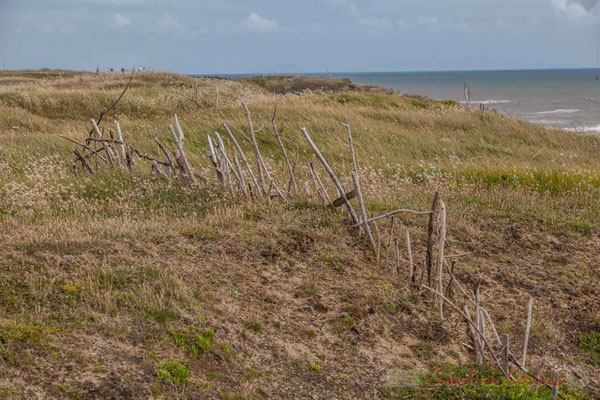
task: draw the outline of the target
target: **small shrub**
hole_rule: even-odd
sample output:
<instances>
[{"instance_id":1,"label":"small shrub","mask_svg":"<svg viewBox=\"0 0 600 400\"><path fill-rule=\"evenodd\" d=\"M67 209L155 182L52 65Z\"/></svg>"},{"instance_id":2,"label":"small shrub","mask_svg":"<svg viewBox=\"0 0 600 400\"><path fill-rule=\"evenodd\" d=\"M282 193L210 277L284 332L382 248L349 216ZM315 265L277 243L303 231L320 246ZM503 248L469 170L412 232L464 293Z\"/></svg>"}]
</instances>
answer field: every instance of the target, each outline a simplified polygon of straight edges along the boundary
<instances>
[{"instance_id":1,"label":"small shrub","mask_svg":"<svg viewBox=\"0 0 600 400\"><path fill-rule=\"evenodd\" d=\"M161 380L167 380L172 382L173 384L178 385L187 383L189 378L188 370L186 366L176 361L169 360L162 364L160 368L156 372L157 377Z\"/></svg>"},{"instance_id":2,"label":"small shrub","mask_svg":"<svg viewBox=\"0 0 600 400\"><path fill-rule=\"evenodd\" d=\"M320 364L316 363L310 363L309 368L312 371L321 373L323 368Z\"/></svg>"},{"instance_id":3,"label":"small shrub","mask_svg":"<svg viewBox=\"0 0 600 400\"><path fill-rule=\"evenodd\" d=\"M260 322L254 321L247 321L245 324L246 328L255 332L256 333L260 333L262 330L262 326Z\"/></svg>"},{"instance_id":4,"label":"small shrub","mask_svg":"<svg viewBox=\"0 0 600 400\"><path fill-rule=\"evenodd\" d=\"M591 356L595 364L600 365L600 332L593 332L579 335L578 340L578 345L581 350L585 353Z\"/></svg>"},{"instance_id":5,"label":"small shrub","mask_svg":"<svg viewBox=\"0 0 600 400\"><path fill-rule=\"evenodd\" d=\"M355 318L349 315L344 315L339 319L339 324L340 330L345 331L349 330L355 327L356 323Z\"/></svg>"},{"instance_id":6,"label":"small shrub","mask_svg":"<svg viewBox=\"0 0 600 400\"><path fill-rule=\"evenodd\" d=\"M229 347L227 343L216 340L214 332L210 329L205 329L198 331L194 328L189 328L191 329L187 332L172 330L169 333L176 347L186 348L190 354L195 356L201 353L205 353L211 351L214 345L218 344L225 353L229 352Z\"/></svg>"},{"instance_id":7,"label":"small shrub","mask_svg":"<svg viewBox=\"0 0 600 400\"><path fill-rule=\"evenodd\" d=\"M411 101L411 105L416 108L421 109L429 109L430 105L427 101L419 99L414 99Z\"/></svg>"}]
</instances>

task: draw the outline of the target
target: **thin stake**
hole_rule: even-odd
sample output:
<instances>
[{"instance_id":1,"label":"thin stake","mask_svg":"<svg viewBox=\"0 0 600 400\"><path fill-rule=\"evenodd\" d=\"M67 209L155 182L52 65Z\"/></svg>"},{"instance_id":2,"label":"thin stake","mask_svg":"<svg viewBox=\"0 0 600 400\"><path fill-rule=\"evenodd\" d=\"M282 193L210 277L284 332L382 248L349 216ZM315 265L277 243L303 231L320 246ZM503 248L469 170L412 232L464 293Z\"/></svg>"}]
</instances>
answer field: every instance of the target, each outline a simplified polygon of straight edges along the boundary
<instances>
[{"instance_id":1,"label":"thin stake","mask_svg":"<svg viewBox=\"0 0 600 400\"><path fill-rule=\"evenodd\" d=\"M532 314L533 303L533 299L531 296L528 303L527 316L526 324L525 337L523 347L522 359L521 364L524 368L525 367L527 352L528 343L531 326Z\"/></svg>"},{"instance_id":2,"label":"thin stake","mask_svg":"<svg viewBox=\"0 0 600 400\"><path fill-rule=\"evenodd\" d=\"M411 245L411 241L409 229L406 229L405 235L406 239L407 251L409 263L409 278L414 284L415 280L414 268L413 259Z\"/></svg>"},{"instance_id":3,"label":"thin stake","mask_svg":"<svg viewBox=\"0 0 600 400\"><path fill-rule=\"evenodd\" d=\"M363 226L375 254L377 257L377 246L372 235L367 216L366 211L363 200L358 177L357 173L353 171L352 176L357 192L357 199L359 204L359 208L362 220L364 221Z\"/></svg>"},{"instance_id":4,"label":"thin stake","mask_svg":"<svg viewBox=\"0 0 600 400\"><path fill-rule=\"evenodd\" d=\"M509 335L507 334L502 334L502 347L503 345L502 352L502 365L504 370L508 372L509 354Z\"/></svg>"},{"instance_id":5,"label":"thin stake","mask_svg":"<svg viewBox=\"0 0 600 400\"><path fill-rule=\"evenodd\" d=\"M394 230L395 218L393 215L391 218L388 241L386 248L386 255L384 263L387 264L387 263L389 256L392 240L392 239L394 235Z\"/></svg>"},{"instance_id":6,"label":"thin stake","mask_svg":"<svg viewBox=\"0 0 600 400\"><path fill-rule=\"evenodd\" d=\"M442 279L443 275L444 253L445 244L446 238L446 210L444 202L440 200L440 213L441 217L440 224L441 224L439 241L438 254L437 286L439 292L443 294L443 283ZM439 303L440 319L443 320L443 299L439 298Z\"/></svg>"},{"instance_id":7,"label":"thin stake","mask_svg":"<svg viewBox=\"0 0 600 400\"><path fill-rule=\"evenodd\" d=\"M425 263L426 263L428 283L429 287L431 284L431 276L433 249L434 243L433 239L436 211L438 207L439 193L435 192L432 204L430 216L428 226L428 235L427 244L426 259Z\"/></svg>"},{"instance_id":8,"label":"thin stake","mask_svg":"<svg viewBox=\"0 0 600 400\"><path fill-rule=\"evenodd\" d=\"M378 224L374 222L374 226L377 239L376 256L376 261L379 262L380 257L381 241L380 230L379 232Z\"/></svg>"}]
</instances>

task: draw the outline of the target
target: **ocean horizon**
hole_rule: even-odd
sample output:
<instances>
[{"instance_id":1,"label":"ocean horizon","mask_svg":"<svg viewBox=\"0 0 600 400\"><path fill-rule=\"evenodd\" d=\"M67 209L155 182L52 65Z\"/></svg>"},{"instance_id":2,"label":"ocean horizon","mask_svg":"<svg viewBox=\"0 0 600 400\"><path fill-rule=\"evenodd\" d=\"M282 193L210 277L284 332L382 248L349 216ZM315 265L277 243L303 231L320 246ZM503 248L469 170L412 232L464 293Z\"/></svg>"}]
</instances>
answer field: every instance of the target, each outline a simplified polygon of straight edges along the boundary
<instances>
[{"instance_id":1,"label":"ocean horizon","mask_svg":"<svg viewBox=\"0 0 600 400\"><path fill-rule=\"evenodd\" d=\"M464 101L464 84L469 83L471 87L471 101L476 108L483 104L507 115L534 123L570 131L600 133L600 68L583 68L575 69L472 70L460 71L366 72L326 72L263 74L261 75L288 75L319 76L350 80L355 83L373 85L396 90L401 93L424 96L432 99ZM212 76L235 77L256 76L262 74L229 74Z\"/></svg>"}]
</instances>

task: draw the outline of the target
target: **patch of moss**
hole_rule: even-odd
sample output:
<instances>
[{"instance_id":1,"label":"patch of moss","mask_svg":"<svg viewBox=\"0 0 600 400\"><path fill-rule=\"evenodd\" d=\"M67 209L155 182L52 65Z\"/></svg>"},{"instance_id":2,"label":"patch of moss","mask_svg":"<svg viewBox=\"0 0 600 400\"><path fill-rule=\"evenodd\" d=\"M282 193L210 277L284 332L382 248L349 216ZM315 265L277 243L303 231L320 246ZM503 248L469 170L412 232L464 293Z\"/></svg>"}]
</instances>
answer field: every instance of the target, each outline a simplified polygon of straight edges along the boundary
<instances>
[{"instance_id":1,"label":"patch of moss","mask_svg":"<svg viewBox=\"0 0 600 400\"><path fill-rule=\"evenodd\" d=\"M183 364L176 361L169 360L162 364L160 368L156 372L157 378L162 381L169 381L176 385L179 385L187 383L189 379L189 375L187 367Z\"/></svg>"},{"instance_id":2,"label":"patch of moss","mask_svg":"<svg viewBox=\"0 0 600 400\"><path fill-rule=\"evenodd\" d=\"M186 331L170 330L169 333L176 347L182 348L186 348L191 355L196 356L201 353L205 353L213 350L214 345L218 345L223 353L229 353L230 351L229 345L225 342L220 341L216 338L213 330L209 329L198 330L193 327Z\"/></svg>"},{"instance_id":3,"label":"patch of moss","mask_svg":"<svg viewBox=\"0 0 600 400\"><path fill-rule=\"evenodd\" d=\"M593 332L579 335L578 340L578 345L581 350L592 357L592 359L596 365L600 365L600 332Z\"/></svg>"}]
</instances>

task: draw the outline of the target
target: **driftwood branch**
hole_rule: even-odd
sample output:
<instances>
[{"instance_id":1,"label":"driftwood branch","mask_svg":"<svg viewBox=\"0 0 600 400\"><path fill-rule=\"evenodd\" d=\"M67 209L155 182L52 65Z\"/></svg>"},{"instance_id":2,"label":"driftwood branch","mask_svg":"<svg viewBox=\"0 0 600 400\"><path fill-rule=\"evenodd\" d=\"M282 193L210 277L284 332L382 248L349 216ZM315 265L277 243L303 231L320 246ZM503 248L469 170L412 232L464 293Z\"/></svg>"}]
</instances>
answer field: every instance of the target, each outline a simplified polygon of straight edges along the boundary
<instances>
[{"instance_id":1,"label":"driftwood branch","mask_svg":"<svg viewBox=\"0 0 600 400\"><path fill-rule=\"evenodd\" d=\"M351 216L354 223L357 224L358 222L358 218L347 197L345 191L342 186L337 177L319 150L314 143L309 134L306 128L300 128L305 138L328 173L333 181L337 189L340 196L343 200Z\"/></svg>"},{"instance_id":2,"label":"driftwood branch","mask_svg":"<svg viewBox=\"0 0 600 400\"><path fill-rule=\"evenodd\" d=\"M381 219L383 219L397 214L404 213L412 214L417 215L428 215L432 213L428 211L418 211L407 209L400 209L391 212L374 217L368 220L369 223L372 223ZM356 224L352 227L356 227L360 226L360 224Z\"/></svg>"}]
</instances>

